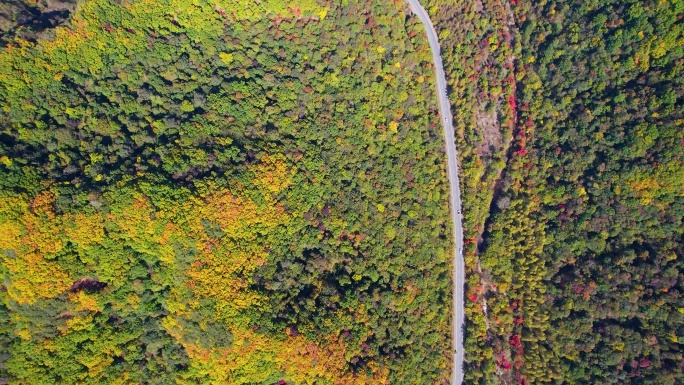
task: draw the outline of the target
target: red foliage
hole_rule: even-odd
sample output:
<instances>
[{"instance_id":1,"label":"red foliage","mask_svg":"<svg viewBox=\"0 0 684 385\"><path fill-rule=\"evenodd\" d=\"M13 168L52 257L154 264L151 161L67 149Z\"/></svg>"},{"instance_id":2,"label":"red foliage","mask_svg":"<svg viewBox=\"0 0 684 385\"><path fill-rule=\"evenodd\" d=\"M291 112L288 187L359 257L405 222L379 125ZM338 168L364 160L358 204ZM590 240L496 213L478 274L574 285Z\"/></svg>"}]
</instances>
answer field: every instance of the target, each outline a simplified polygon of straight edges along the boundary
<instances>
[{"instance_id":1,"label":"red foliage","mask_svg":"<svg viewBox=\"0 0 684 385\"><path fill-rule=\"evenodd\" d=\"M500 353L495 356L497 357L496 364L497 366L507 371L508 370L512 367L511 363L505 358L503 354Z\"/></svg>"},{"instance_id":2,"label":"red foliage","mask_svg":"<svg viewBox=\"0 0 684 385\"><path fill-rule=\"evenodd\" d=\"M117 31L113 28L112 28L110 23L108 22L106 22L102 25L103 29L104 29L110 33L113 33Z\"/></svg>"},{"instance_id":3,"label":"red foliage","mask_svg":"<svg viewBox=\"0 0 684 385\"><path fill-rule=\"evenodd\" d=\"M515 112L517 107L515 97L512 95L511 95L508 100L508 103L510 108L512 112Z\"/></svg>"},{"instance_id":4,"label":"red foliage","mask_svg":"<svg viewBox=\"0 0 684 385\"><path fill-rule=\"evenodd\" d=\"M473 293L468 297L470 301L475 302L477 302L477 294L475 293Z\"/></svg>"},{"instance_id":5,"label":"red foliage","mask_svg":"<svg viewBox=\"0 0 684 385\"><path fill-rule=\"evenodd\" d=\"M302 16L301 15L301 11L298 5L294 7L290 7L290 11L295 15L298 17Z\"/></svg>"},{"instance_id":6,"label":"red foliage","mask_svg":"<svg viewBox=\"0 0 684 385\"><path fill-rule=\"evenodd\" d=\"M521 349L522 348L521 343L520 335L515 334L511 336L509 342L511 346L517 350Z\"/></svg>"},{"instance_id":7,"label":"red foliage","mask_svg":"<svg viewBox=\"0 0 684 385\"><path fill-rule=\"evenodd\" d=\"M584 285L580 283L574 283L572 287L573 291L577 294L582 294L584 291Z\"/></svg>"}]
</instances>

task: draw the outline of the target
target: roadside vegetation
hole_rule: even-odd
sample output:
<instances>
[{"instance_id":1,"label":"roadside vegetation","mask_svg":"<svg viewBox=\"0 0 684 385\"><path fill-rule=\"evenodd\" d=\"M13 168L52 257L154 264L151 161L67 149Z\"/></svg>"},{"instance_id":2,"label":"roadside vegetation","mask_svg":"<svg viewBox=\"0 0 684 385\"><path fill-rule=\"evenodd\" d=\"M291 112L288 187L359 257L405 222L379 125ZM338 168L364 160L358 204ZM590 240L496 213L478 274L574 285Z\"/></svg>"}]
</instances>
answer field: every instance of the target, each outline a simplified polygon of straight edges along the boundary
<instances>
[{"instance_id":1,"label":"roadside vegetation","mask_svg":"<svg viewBox=\"0 0 684 385\"><path fill-rule=\"evenodd\" d=\"M466 378L468 383L678 384L684 382L684 299L682 295L684 190L682 97L684 61L682 20L684 1L598 1L588 2L452 1L433 0L426 3L440 34L450 86L461 160L468 271L467 301Z\"/></svg>"}]
</instances>

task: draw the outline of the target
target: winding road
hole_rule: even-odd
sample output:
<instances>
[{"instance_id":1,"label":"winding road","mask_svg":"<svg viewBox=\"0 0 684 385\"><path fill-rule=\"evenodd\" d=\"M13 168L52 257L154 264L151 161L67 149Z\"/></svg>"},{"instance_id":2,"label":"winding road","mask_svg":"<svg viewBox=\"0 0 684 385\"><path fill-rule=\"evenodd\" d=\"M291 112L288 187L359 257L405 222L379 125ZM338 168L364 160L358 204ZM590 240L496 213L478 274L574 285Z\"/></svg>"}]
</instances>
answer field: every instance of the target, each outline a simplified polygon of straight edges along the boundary
<instances>
[{"instance_id":1,"label":"winding road","mask_svg":"<svg viewBox=\"0 0 684 385\"><path fill-rule=\"evenodd\" d=\"M425 26L430 47L432 52L436 75L436 82L439 101L439 109L442 120L446 145L446 149L448 168L448 176L450 184L451 213L454 226L453 294L453 322L452 345L454 349L452 380L452 385L461 385L463 380L463 361L464 357L463 340L464 312L464 301L463 296L465 279L463 249L463 234L461 208L461 197L458 170L458 163L450 105L447 94L447 86L437 33L427 13L418 0L407 0L413 13L420 19Z\"/></svg>"}]
</instances>

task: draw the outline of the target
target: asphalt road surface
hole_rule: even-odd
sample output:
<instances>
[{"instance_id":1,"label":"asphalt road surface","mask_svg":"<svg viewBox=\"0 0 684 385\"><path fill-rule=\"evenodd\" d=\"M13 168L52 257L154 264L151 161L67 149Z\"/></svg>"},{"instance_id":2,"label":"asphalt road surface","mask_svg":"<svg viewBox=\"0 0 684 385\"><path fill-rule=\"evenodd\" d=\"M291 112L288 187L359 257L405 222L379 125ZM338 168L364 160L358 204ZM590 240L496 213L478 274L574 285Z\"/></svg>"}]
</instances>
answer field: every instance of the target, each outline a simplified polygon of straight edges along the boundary
<instances>
[{"instance_id":1,"label":"asphalt road surface","mask_svg":"<svg viewBox=\"0 0 684 385\"><path fill-rule=\"evenodd\" d=\"M461 206L461 197L458 172L458 163L449 101L447 95L447 87L437 34L427 12L420 4L418 0L407 0L413 13L420 19L425 26L436 72L436 82L440 113L444 130L450 187L451 210L454 232L453 289L453 322L452 345L454 350L453 359L452 385L461 385L463 380L463 360L464 356L463 343L464 309L464 301L463 297L465 277L463 253L463 236Z\"/></svg>"}]
</instances>

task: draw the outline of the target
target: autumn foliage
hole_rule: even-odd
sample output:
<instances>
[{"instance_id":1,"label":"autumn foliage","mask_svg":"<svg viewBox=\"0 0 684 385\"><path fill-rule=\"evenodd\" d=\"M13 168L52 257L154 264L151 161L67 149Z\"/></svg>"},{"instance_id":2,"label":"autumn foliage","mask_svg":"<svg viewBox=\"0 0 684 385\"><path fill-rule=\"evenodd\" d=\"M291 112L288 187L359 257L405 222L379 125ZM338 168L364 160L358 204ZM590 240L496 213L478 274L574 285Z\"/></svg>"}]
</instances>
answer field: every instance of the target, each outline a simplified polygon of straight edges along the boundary
<instances>
[{"instance_id":1,"label":"autumn foliage","mask_svg":"<svg viewBox=\"0 0 684 385\"><path fill-rule=\"evenodd\" d=\"M420 21L410 15L406 2L359 0L328 2L309 0L83 0L62 19L28 23L1 36L0 54L0 383L27 384L440 384L448 381L450 370L450 231L443 137L439 123L430 50ZM0 5L0 23L5 11L28 1ZM38 8L63 2L32 4Z\"/></svg>"}]
</instances>

